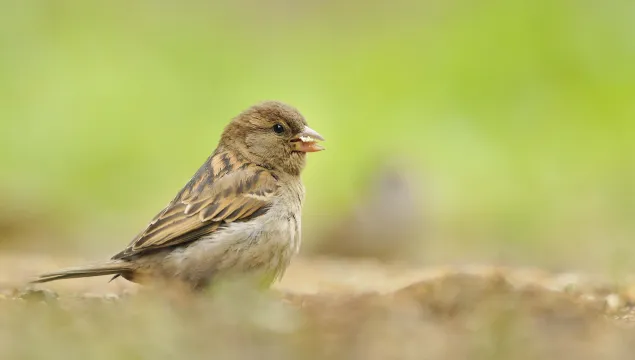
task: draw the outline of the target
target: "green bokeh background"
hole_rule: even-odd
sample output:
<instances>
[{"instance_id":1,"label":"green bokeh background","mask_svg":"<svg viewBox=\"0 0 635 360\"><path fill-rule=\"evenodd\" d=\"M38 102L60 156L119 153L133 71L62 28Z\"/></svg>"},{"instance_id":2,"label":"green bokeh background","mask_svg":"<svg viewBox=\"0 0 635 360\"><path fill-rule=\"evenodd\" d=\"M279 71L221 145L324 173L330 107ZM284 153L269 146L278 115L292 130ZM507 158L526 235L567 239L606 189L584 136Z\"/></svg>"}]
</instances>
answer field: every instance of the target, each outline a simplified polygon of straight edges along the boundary
<instances>
[{"instance_id":1,"label":"green bokeh background","mask_svg":"<svg viewBox=\"0 0 635 360\"><path fill-rule=\"evenodd\" d=\"M304 176L308 194L304 217L306 239L332 222L358 199L372 169L379 160L398 156L423 175L427 205L434 231L420 241L428 244L421 258L427 261L493 261L630 270L635 247L635 4L631 1L475 1L467 0L310 2L204 1L6 1L0 2L0 200L1 246L46 252L113 253L123 246L182 186L215 147L221 128L238 112L258 101L277 98L300 108L312 126L327 138L327 152L312 154Z\"/></svg>"}]
</instances>

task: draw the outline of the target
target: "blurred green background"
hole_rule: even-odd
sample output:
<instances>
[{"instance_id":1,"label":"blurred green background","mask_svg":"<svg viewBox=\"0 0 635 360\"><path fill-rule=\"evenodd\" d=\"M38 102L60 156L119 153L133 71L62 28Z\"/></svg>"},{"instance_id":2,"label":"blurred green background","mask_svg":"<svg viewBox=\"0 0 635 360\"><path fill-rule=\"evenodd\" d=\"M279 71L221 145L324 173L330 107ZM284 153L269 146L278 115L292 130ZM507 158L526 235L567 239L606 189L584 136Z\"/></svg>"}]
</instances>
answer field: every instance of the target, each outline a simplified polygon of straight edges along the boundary
<instances>
[{"instance_id":1,"label":"blurred green background","mask_svg":"<svg viewBox=\"0 0 635 360\"><path fill-rule=\"evenodd\" d=\"M122 248L187 181L214 148L222 128L233 116L252 104L269 98L285 101L300 109L313 127L327 138L327 151L311 155L304 177L308 192L303 221L305 244L316 243L373 190L368 190L378 166L397 158L402 171L417 173L413 195L426 211L412 242L417 245L416 258L422 263L481 262L485 261L633 271L635 196L635 4L631 1L505 1L439 0L353 1L161 1L4 1L0 3L0 156L0 247L53 254L67 251L87 257L108 255ZM397 212L376 222L390 229L396 217L409 215Z\"/></svg>"}]
</instances>

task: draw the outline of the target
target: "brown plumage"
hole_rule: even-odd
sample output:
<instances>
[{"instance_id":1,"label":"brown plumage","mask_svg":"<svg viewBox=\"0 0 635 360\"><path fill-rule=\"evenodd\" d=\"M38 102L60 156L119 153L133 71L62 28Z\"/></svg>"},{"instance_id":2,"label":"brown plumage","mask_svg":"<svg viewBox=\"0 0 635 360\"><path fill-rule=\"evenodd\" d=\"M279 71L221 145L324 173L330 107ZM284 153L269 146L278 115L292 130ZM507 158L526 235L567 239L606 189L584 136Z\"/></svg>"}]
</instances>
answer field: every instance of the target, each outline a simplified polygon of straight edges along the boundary
<instances>
[{"instance_id":1,"label":"brown plumage","mask_svg":"<svg viewBox=\"0 0 635 360\"><path fill-rule=\"evenodd\" d=\"M202 288L214 278L227 274L255 273L269 280L280 277L299 245L300 215L304 192L299 176L305 164L306 153L324 149L316 142L323 140L320 135L308 127L302 115L294 108L279 102L270 101L251 107L233 119L223 132L218 147L179 193L126 248L107 262L42 275L32 282L45 282L59 279L106 275L122 276L134 282L151 282L155 280L179 281L194 289Z\"/></svg>"}]
</instances>

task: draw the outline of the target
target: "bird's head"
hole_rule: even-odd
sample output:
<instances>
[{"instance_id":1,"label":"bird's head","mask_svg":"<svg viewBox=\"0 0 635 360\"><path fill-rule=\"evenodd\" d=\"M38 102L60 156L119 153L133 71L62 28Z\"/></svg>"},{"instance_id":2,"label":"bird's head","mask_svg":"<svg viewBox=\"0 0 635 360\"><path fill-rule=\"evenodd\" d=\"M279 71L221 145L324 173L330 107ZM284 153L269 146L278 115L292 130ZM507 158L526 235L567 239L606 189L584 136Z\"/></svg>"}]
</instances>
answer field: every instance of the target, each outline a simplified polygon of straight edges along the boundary
<instances>
[{"instance_id":1,"label":"bird's head","mask_svg":"<svg viewBox=\"0 0 635 360\"><path fill-rule=\"evenodd\" d=\"M249 161L258 164L293 175L299 175L305 164L306 153L324 150L324 148L317 143L324 140L320 134L308 127L307 122L297 109L283 103L275 101L267 101L251 107L240 114L229 123L221 136L220 145L227 149L231 149Z\"/></svg>"}]
</instances>

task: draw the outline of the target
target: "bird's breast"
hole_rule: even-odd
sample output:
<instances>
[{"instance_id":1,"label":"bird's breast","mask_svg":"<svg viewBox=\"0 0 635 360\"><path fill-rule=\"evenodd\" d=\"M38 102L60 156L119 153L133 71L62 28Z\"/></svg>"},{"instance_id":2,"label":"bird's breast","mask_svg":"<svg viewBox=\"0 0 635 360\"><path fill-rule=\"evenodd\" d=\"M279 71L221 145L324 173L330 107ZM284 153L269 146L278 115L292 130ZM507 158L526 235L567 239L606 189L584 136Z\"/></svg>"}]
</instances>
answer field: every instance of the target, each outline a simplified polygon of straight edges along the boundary
<instances>
[{"instance_id":1,"label":"bird's breast","mask_svg":"<svg viewBox=\"0 0 635 360\"><path fill-rule=\"evenodd\" d=\"M304 197L304 189L300 183L283 187L272 202L268 211L262 215L248 221L230 223L212 234L202 237L188 246L175 250L168 256L171 272L194 283L204 283L224 273L250 273L254 272L268 274L273 279L280 278L284 273L292 258L299 250L301 239L301 210Z\"/></svg>"},{"instance_id":2,"label":"bird's breast","mask_svg":"<svg viewBox=\"0 0 635 360\"><path fill-rule=\"evenodd\" d=\"M281 187L279 195L272 205L269 211L265 216L269 216L272 226L272 231L280 242L287 246L292 256L299 251L301 240L301 217L302 207L304 200L304 186L299 182L293 182L285 187Z\"/></svg>"}]
</instances>

